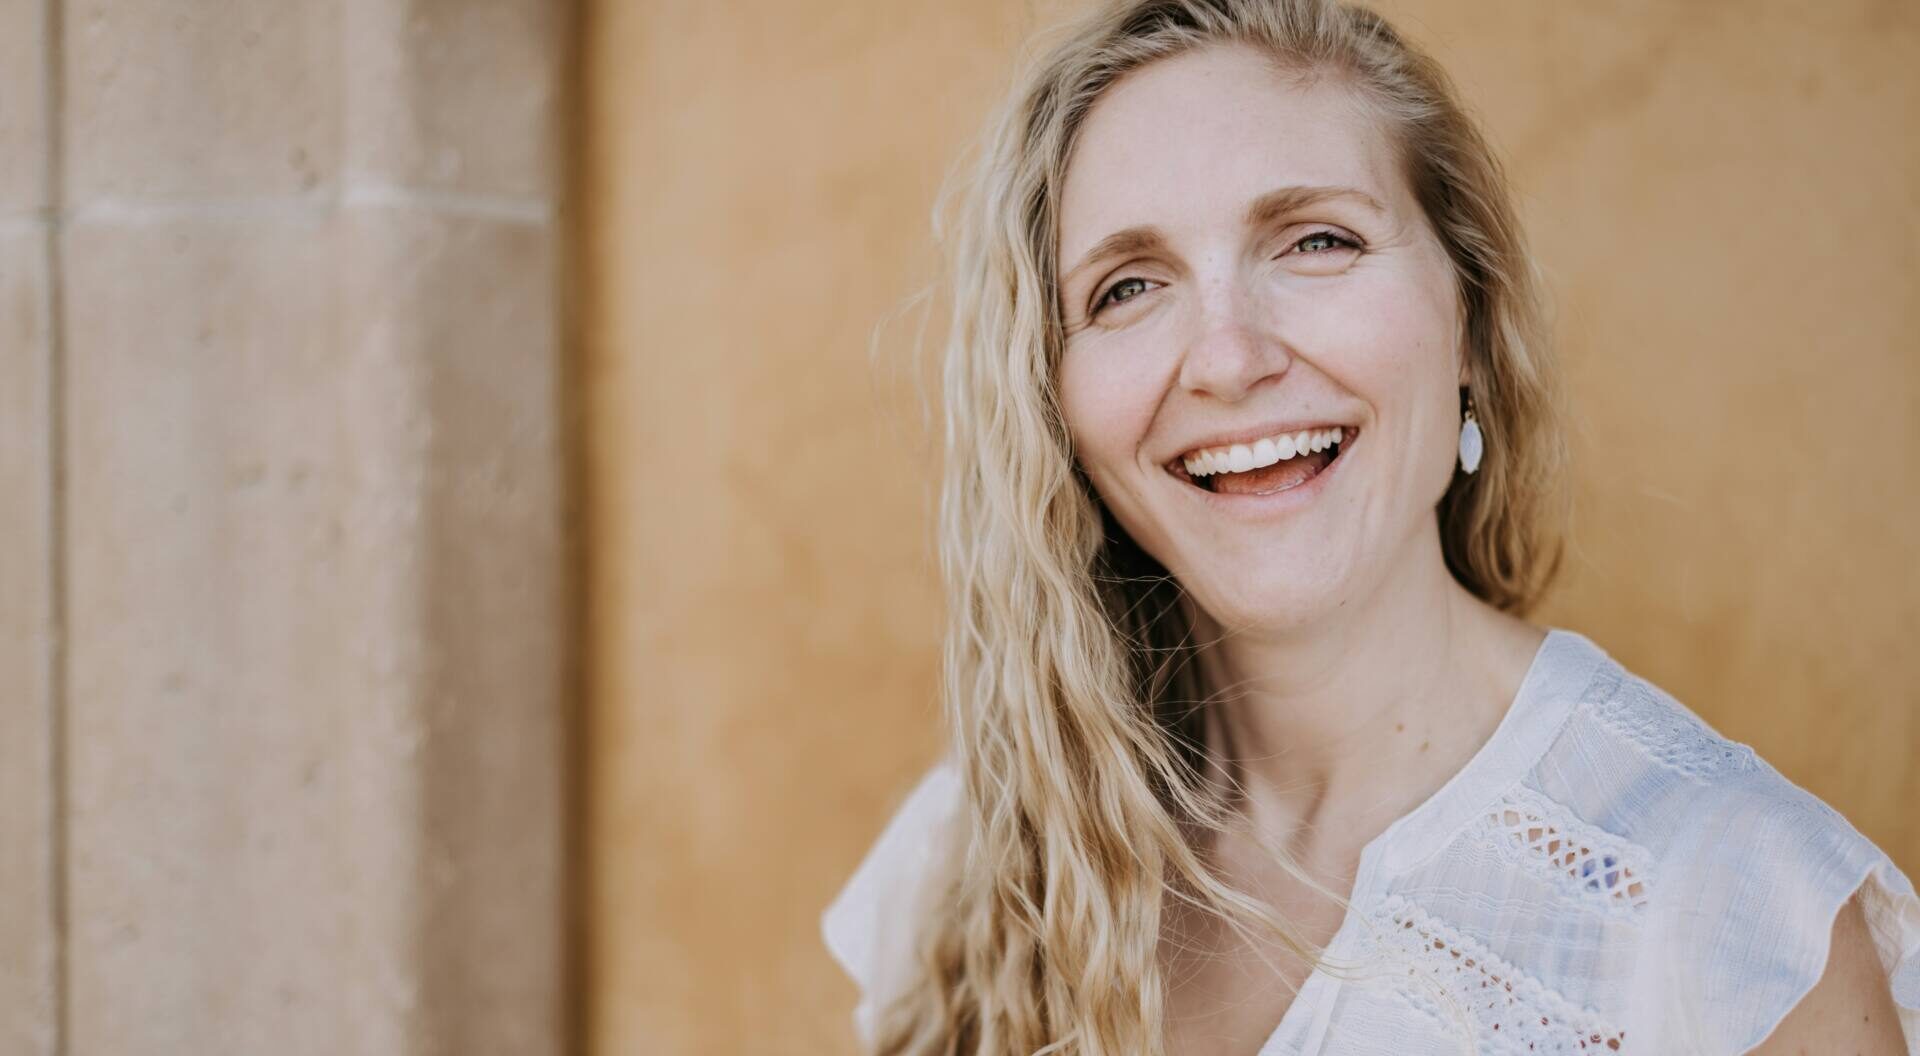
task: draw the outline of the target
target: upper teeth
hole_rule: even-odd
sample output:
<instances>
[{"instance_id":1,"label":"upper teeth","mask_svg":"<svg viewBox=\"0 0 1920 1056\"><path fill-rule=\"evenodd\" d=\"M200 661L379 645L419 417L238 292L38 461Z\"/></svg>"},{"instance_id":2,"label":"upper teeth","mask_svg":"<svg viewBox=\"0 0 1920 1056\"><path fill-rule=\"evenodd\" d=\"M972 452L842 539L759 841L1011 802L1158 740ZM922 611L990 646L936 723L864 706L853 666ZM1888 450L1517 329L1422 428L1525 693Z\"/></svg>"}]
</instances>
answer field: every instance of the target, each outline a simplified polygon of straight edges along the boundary
<instances>
[{"instance_id":1,"label":"upper teeth","mask_svg":"<svg viewBox=\"0 0 1920 1056\"><path fill-rule=\"evenodd\" d=\"M1236 473L1269 466L1296 456L1321 451L1339 442L1345 430L1335 427L1280 434L1253 442L1200 450L1183 457L1183 465L1190 476L1199 477L1222 473Z\"/></svg>"}]
</instances>

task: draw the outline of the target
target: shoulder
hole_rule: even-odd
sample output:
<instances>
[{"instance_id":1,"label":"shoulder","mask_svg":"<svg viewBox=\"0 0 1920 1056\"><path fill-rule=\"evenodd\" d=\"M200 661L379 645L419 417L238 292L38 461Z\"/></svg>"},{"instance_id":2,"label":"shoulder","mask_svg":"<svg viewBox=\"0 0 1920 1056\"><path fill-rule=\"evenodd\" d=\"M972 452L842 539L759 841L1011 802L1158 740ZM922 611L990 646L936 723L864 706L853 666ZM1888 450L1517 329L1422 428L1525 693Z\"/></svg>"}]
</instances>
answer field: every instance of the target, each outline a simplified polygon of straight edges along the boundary
<instances>
[{"instance_id":1,"label":"shoulder","mask_svg":"<svg viewBox=\"0 0 1920 1056\"><path fill-rule=\"evenodd\" d=\"M879 1006L883 1005L912 957L913 934L909 929L930 882L961 799L961 777L951 760L942 759L926 770L897 806L856 868L821 915L820 928L825 946L859 990L859 1000L853 1015L856 1033L865 1041L872 1036Z\"/></svg>"},{"instance_id":2,"label":"shoulder","mask_svg":"<svg viewBox=\"0 0 1920 1056\"><path fill-rule=\"evenodd\" d=\"M1905 874L1838 812L1784 776L1748 746L1725 737L1666 691L1608 660L1611 677L1597 678L1536 774L1545 792L1629 841L1640 855L1644 906L1633 1017L1640 1035L1687 1046L1684 1051L1746 1053L1771 1035L1789 1038L1816 1024L1835 1031L1835 1016L1900 1021L1920 1053L1920 899ZM1821 1052L1848 1037L1829 1033Z\"/></svg>"}]
</instances>

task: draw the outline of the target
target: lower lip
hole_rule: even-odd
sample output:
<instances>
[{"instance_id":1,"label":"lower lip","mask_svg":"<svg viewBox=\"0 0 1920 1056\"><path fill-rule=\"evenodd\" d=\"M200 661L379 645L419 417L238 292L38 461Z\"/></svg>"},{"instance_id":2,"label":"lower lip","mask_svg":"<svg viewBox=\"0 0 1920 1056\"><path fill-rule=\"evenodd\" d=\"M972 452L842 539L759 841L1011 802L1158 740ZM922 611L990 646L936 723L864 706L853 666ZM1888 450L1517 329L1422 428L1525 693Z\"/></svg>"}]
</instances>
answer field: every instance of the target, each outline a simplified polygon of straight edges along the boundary
<instances>
[{"instance_id":1,"label":"lower lip","mask_svg":"<svg viewBox=\"0 0 1920 1056\"><path fill-rule=\"evenodd\" d=\"M1221 512L1261 515L1285 513L1312 503L1329 486L1328 481L1348 462L1358 438L1357 434L1341 445L1341 454L1324 469L1305 483L1283 490L1261 494L1240 494L1213 492L1177 479L1179 486Z\"/></svg>"}]
</instances>

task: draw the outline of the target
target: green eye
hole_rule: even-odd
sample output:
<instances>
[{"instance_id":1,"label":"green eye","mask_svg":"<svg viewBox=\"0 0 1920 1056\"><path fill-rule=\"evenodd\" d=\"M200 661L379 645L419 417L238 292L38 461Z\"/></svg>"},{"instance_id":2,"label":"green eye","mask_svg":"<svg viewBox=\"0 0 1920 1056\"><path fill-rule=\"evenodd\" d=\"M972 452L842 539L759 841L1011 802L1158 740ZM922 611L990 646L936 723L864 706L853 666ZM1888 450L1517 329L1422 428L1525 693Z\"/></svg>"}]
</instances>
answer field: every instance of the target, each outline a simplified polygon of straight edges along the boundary
<instances>
[{"instance_id":1,"label":"green eye","mask_svg":"<svg viewBox=\"0 0 1920 1056\"><path fill-rule=\"evenodd\" d=\"M1322 231L1313 233L1301 239L1295 244L1295 248L1303 252L1322 252L1329 249L1353 245L1346 240L1327 232Z\"/></svg>"},{"instance_id":2,"label":"green eye","mask_svg":"<svg viewBox=\"0 0 1920 1056\"><path fill-rule=\"evenodd\" d=\"M1148 287L1147 281L1139 278L1127 278L1119 281L1107 289L1094 309L1095 314L1111 304L1117 304L1134 298L1145 292Z\"/></svg>"}]
</instances>

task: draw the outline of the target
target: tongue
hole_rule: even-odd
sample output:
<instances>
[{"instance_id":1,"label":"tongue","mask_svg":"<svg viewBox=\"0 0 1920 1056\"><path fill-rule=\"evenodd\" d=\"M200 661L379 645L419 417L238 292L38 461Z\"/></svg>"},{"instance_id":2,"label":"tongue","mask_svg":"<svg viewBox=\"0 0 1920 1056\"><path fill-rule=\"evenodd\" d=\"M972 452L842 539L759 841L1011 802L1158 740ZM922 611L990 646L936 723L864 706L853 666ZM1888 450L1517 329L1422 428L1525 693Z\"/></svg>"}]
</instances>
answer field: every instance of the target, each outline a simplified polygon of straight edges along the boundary
<instances>
[{"instance_id":1,"label":"tongue","mask_svg":"<svg viewBox=\"0 0 1920 1056\"><path fill-rule=\"evenodd\" d=\"M1284 460L1270 466L1245 472L1221 474L1214 477L1214 490L1219 493L1238 494L1255 494L1276 492L1303 484L1321 471L1331 460L1331 455L1324 451Z\"/></svg>"}]
</instances>

